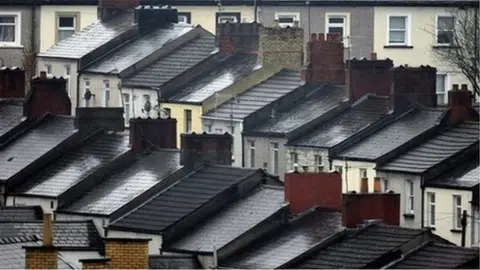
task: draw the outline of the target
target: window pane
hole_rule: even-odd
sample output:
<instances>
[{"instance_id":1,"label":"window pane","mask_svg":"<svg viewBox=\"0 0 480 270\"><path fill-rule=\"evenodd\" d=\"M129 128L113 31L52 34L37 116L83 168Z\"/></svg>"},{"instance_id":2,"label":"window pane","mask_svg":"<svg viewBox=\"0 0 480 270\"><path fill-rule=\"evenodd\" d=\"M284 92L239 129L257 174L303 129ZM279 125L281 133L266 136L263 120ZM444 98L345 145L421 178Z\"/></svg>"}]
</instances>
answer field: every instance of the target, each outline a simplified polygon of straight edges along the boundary
<instances>
[{"instance_id":1,"label":"window pane","mask_svg":"<svg viewBox=\"0 0 480 270\"><path fill-rule=\"evenodd\" d=\"M406 18L404 17L397 17L393 16L395 17L390 17L390 29L399 29L404 30L406 27Z\"/></svg>"},{"instance_id":2,"label":"window pane","mask_svg":"<svg viewBox=\"0 0 480 270\"><path fill-rule=\"evenodd\" d=\"M73 29L74 25L74 17L60 17L59 20L59 27L72 27Z\"/></svg>"},{"instance_id":3,"label":"window pane","mask_svg":"<svg viewBox=\"0 0 480 270\"><path fill-rule=\"evenodd\" d=\"M438 31L437 36L437 43L440 44L449 44L453 43L453 32L451 31Z\"/></svg>"},{"instance_id":4,"label":"window pane","mask_svg":"<svg viewBox=\"0 0 480 270\"><path fill-rule=\"evenodd\" d=\"M130 95L128 94L123 94L124 100L125 103L129 103L130 101Z\"/></svg>"},{"instance_id":5,"label":"window pane","mask_svg":"<svg viewBox=\"0 0 480 270\"><path fill-rule=\"evenodd\" d=\"M436 80L436 93L445 93L445 83L446 75L438 74L437 73Z\"/></svg>"},{"instance_id":6,"label":"window pane","mask_svg":"<svg viewBox=\"0 0 480 270\"><path fill-rule=\"evenodd\" d=\"M435 225L435 205L431 205L430 214L430 225Z\"/></svg>"},{"instance_id":7,"label":"window pane","mask_svg":"<svg viewBox=\"0 0 480 270\"><path fill-rule=\"evenodd\" d=\"M15 17L13 16L0 16L0 24L14 24L15 22Z\"/></svg>"},{"instance_id":8,"label":"window pane","mask_svg":"<svg viewBox=\"0 0 480 270\"><path fill-rule=\"evenodd\" d=\"M431 194L430 197L430 201L431 203L435 203L435 194Z\"/></svg>"},{"instance_id":9,"label":"window pane","mask_svg":"<svg viewBox=\"0 0 480 270\"><path fill-rule=\"evenodd\" d=\"M329 23L336 23L343 24L344 22L344 18L342 17L336 17L332 18L329 18Z\"/></svg>"},{"instance_id":10,"label":"window pane","mask_svg":"<svg viewBox=\"0 0 480 270\"><path fill-rule=\"evenodd\" d=\"M274 174L278 174L278 150L277 150L273 152L274 156L274 165L273 172Z\"/></svg>"},{"instance_id":11,"label":"window pane","mask_svg":"<svg viewBox=\"0 0 480 270\"><path fill-rule=\"evenodd\" d=\"M329 27L328 29L328 33L334 33L332 34L336 33L340 34L341 37L343 37L343 27Z\"/></svg>"},{"instance_id":12,"label":"window pane","mask_svg":"<svg viewBox=\"0 0 480 270\"><path fill-rule=\"evenodd\" d=\"M461 196L456 196L456 204L457 206L461 206Z\"/></svg>"},{"instance_id":13,"label":"window pane","mask_svg":"<svg viewBox=\"0 0 480 270\"><path fill-rule=\"evenodd\" d=\"M15 26L13 25L0 25L0 42L14 42L15 40Z\"/></svg>"},{"instance_id":14,"label":"window pane","mask_svg":"<svg viewBox=\"0 0 480 270\"><path fill-rule=\"evenodd\" d=\"M58 41L64 40L65 39L73 35L75 31L73 30L59 30L58 33Z\"/></svg>"},{"instance_id":15,"label":"window pane","mask_svg":"<svg viewBox=\"0 0 480 270\"><path fill-rule=\"evenodd\" d=\"M405 31L390 31L389 40L390 43L405 43L406 41L405 35Z\"/></svg>"},{"instance_id":16,"label":"window pane","mask_svg":"<svg viewBox=\"0 0 480 270\"><path fill-rule=\"evenodd\" d=\"M452 17L438 17L438 22L437 29L440 30L453 30L454 28L454 18Z\"/></svg>"},{"instance_id":17,"label":"window pane","mask_svg":"<svg viewBox=\"0 0 480 270\"><path fill-rule=\"evenodd\" d=\"M178 22L181 23L188 23L187 16L183 15L178 15Z\"/></svg>"},{"instance_id":18,"label":"window pane","mask_svg":"<svg viewBox=\"0 0 480 270\"><path fill-rule=\"evenodd\" d=\"M287 16L279 16L278 19L279 23L294 23L294 17L290 16L291 17Z\"/></svg>"}]
</instances>

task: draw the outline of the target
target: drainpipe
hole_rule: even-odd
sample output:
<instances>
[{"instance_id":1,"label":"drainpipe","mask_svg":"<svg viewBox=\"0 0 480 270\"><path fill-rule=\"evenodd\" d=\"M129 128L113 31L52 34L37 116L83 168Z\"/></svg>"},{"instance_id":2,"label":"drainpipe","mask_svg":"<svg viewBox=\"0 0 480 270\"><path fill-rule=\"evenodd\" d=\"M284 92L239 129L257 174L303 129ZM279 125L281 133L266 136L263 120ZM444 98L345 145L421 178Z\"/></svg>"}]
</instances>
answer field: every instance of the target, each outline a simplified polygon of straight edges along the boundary
<instances>
[{"instance_id":1,"label":"drainpipe","mask_svg":"<svg viewBox=\"0 0 480 270\"><path fill-rule=\"evenodd\" d=\"M424 193L424 178L422 175L421 180L421 228L424 228L424 202L425 198Z\"/></svg>"},{"instance_id":2,"label":"drainpipe","mask_svg":"<svg viewBox=\"0 0 480 270\"><path fill-rule=\"evenodd\" d=\"M77 71L76 94L76 107L74 108L78 108L80 106L79 102L80 98L80 71L79 73L80 66L80 62L81 61L77 60Z\"/></svg>"}]
</instances>

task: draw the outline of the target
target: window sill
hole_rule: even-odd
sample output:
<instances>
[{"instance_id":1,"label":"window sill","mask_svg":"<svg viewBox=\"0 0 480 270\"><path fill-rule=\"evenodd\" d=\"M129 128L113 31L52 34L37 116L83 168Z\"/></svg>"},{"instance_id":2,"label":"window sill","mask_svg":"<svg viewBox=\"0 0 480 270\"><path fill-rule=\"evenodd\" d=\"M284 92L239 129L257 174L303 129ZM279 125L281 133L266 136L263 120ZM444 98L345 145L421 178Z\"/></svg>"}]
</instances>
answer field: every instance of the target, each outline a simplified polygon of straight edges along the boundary
<instances>
[{"instance_id":1,"label":"window sill","mask_svg":"<svg viewBox=\"0 0 480 270\"><path fill-rule=\"evenodd\" d=\"M414 219L415 217L415 215L413 214L403 214L403 217L406 219Z\"/></svg>"},{"instance_id":2,"label":"window sill","mask_svg":"<svg viewBox=\"0 0 480 270\"><path fill-rule=\"evenodd\" d=\"M462 230L460 229L451 229L450 232L455 233L462 233Z\"/></svg>"},{"instance_id":3,"label":"window sill","mask_svg":"<svg viewBox=\"0 0 480 270\"><path fill-rule=\"evenodd\" d=\"M5 48L8 49L22 49L25 48L21 45L9 44L4 44L0 43L0 48L5 49Z\"/></svg>"},{"instance_id":4,"label":"window sill","mask_svg":"<svg viewBox=\"0 0 480 270\"><path fill-rule=\"evenodd\" d=\"M405 45L385 45L384 48L389 49L411 49L415 48L413 46Z\"/></svg>"},{"instance_id":5,"label":"window sill","mask_svg":"<svg viewBox=\"0 0 480 270\"><path fill-rule=\"evenodd\" d=\"M461 47L459 46L455 46L447 44L443 45L444 44L436 44L432 46L432 48L437 49L458 49Z\"/></svg>"},{"instance_id":6,"label":"window sill","mask_svg":"<svg viewBox=\"0 0 480 270\"><path fill-rule=\"evenodd\" d=\"M431 231L435 231L436 229L436 227L428 226L427 226L424 228L431 230Z\"/></svg>"}]
</instances>

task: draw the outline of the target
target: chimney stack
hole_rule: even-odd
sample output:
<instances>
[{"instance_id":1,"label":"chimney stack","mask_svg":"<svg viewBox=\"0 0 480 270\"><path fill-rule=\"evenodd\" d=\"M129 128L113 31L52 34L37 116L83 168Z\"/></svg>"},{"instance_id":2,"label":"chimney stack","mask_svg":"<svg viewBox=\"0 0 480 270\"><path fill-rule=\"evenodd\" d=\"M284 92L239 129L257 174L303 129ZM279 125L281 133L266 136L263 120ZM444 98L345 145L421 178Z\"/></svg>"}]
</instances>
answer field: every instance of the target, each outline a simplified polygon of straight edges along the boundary
<instances>
[{"instance_id":1,"label":"chimney stack","mask_svg":"<svg viewBox=\"0 0 480 270\"><path fill-rule=\"evenodd\" d=\"M448 97L449 113L447 119L447 124L452 125L456 124L463 121L479 121L479 115L477 111L472 107L473 97L473 93L469 90L467 84L462 84L460 90L458 84L453 84L452 89L448 93Z\"/></svg>"},{"instance_id":2,"label":"chimney stack","mask_svg":"<svg viewBox=\"0 0 480 270\"><path fill-rule=\"evenodd\" d=\"M130 142L132 146L132 151L136 153L140 152L147 147L151 146L166 149L176 149L177 131L176 133L177 120L169 117L165 119L161 118L151 119L153 118L148 118L144 119L140 118L130 120Z\"/></svg>"},{"instance_id":3,"label":"chimney stack","mask_svg":"<svg viewBox=\"0 0 480 270\"><path fill-rule=\"evenodd\" d=\"M332 82L340 84L345 84L345 79L344 52L343 42L340 41L340 36L335 34L327 34L325 40L325 34L321 33L320 34L312 33L310 39L310 40L307 44L307 65L302 71L302 79L308 83L323 82Z\"/></svg>"},{"instance_id":4,"label":"chimney stack","mask_svg":"<svg viewBox=\"0 0 480 270\"><path fill-rule=\"evenodd\" d=\"M194 133L188 134L181 134L181 165L187 166L191 168L196 168L208 163L222 165L231 165L232 159L232 148L233 138L229 133L221 134L208 134L204 132L203 134L198 134Z\"/></svg>"},{"instance_id":5,"label":"chimney stack","mask_svg":"<svg viewBox=\"0 0 480 270\"><path fill-rule=\"evenodd\" d=\"M374 177L374 184L373 191L374 193L378 193L381 192L381 178L379 177Z\"/></svg>"},{"instance_id":6,"label":"chimney stack","mask_svg":"<svg viewBox=\"0 0 480 270\"><path fill-rule=\"evenodd\" d=\"M25 269L58 269L58 252L57 248L53 244L53 235L52 214L44 214L43 223L43 246L28 246L22 247L26 249L25 264Z\"/></svg>"},{"instance_id":7,"label":"chimney stack","mask_svg":"<svg viewBox=\"0 0 480 270\"><path fill-rule=\"evenodd\" d=\"M261 25L255 22L251 23L225 23L217 24L216 33L217 44L219 48L220 55L225 56L230 56L236 53L253 54L258 54L259 44L259 30Z\"/></svg>"},{"instance_id":8,"label":"chimney stack","mask_svg":"<svg viewBox=\"0 0 480 270\"><path fill-rule=\"evenodd\" d=\"M109 260L108 267L107 269L148 269L149 253L149 241L152 239L132 238L105 238L105 254ZM108 261L104 261L103 264L104 264Z\"/></svg>"},{"instance_id":9,"label":"chimney stack","mask_svg":"<svg viewBox=\"0 0 480 270\"><path fill-rule=\"evenodd\" d=\"M117 15L127 11L130 10L134 9L135 7L139 6L140 2L140 0L99 0L98 5L98 18L102 21L106 21Z\"/></svg>"},{"instance_id":10,"label":"chimney stack","mask_svg":"<svg viewBox=\"0 0 480 270\"><path fill-rule=\"evenodd\" d=\"M25 98L25 71L19 68L14 68L0 67L0 98Z\"/></svg>"},{"instance_id":11,"label":"chimney stack","mask_svg":"<svg viewBox=\"0 0 480 270\"><path fill-rule=\"evenodd\" d=\"M140 33L145 33L171 24L178 23L178 14L177 9L174 9L169 6L156 6L142 5L135 8L135 15L136 21L138 25Z\"/></svg>"},{"instance_id":12,"label":"chimney stack","mask_svg":"<svg viewBox=\"0 0 480 270\"><path fill-rule=\"evenodd\" d=\"M81 132L85 132L88 133L100 129L105 129L105 130L122 132L125 128L125 123L123 114L125 110L121 107L117 108L113 107L105 108L107 107L77 107L74 122L75 127Z\"/></svg>"},{"instance_id":13,"label":"chimney stack","mask_svg":"<svg viewBox=\"0 0 480 270\"><path fill-rule=\"evenodd\" d=\"M305 172L305 173L294 172L285 174L285 201L289 202L289 206L291 214L296 215L315 206L339 210L342 206L342 181L341 176L338 172L328 173L324 172L314 173Z\"/></svg>"},{"instance_id":14,"label":"chimney stack","mask_svg":"<svg viewBox=\"0 0 480 270\"><path fill-rule=\"evenodd\" d=\"M259 45L260 59L263 66L267 67L280 67L292 69L301 69L303 62L304 34L304 29L295 27L293 28L288 27L284 28L268 27L260 27Z\"/></svg>"}]
</instances>

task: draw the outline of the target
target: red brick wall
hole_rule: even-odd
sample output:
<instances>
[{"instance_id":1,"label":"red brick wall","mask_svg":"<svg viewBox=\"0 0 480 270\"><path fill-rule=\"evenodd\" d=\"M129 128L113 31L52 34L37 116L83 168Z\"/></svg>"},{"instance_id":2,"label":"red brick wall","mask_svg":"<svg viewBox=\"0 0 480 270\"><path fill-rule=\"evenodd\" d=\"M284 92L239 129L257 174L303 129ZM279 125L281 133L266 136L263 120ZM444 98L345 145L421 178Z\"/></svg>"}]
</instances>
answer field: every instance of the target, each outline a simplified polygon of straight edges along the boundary
<instances>
[{"instance_id":1,"label":"red brick wall","mask_svg":"<svg viewBox=\"0 0 480 270\"><path fill-rule=\"evenodd\" d=\"M207 133L199 134L192 133L190 134L181 134L181 164L188 165L202 164L206 162L213 164L226 165L231 165L232 158L232 154L231 150L233 142L233 137L228 134L205 134Z\"/></svg>"},{"instance_id":2,"label":"red brick wall","mask_svg":"<svg viewBox=\"0 0 480 270\"><path fill-rule=\"evenodd\" d=\"M219 51L220 54L225 56L232 55L237 52L249 53L258 53L259 37L259 30L261 25L257 23L225 23L223 24L217 24L216 34L218 39Z\"/></svg>"},{"instance_id":3,"label":"red brick wall","mask_svg":"<svg viewBox=\"0 0 480 270\"><path fill-rule=\"evenodd\" d=\"M25 71L18 68L17 69L1 68L0 71L0 98L25 98Z\"/></svg>"},{"instance_id":4,"label":"red brick wall","mask_svg":"<svg viewBox=\"0 0 480 270\"><path fill-rule=\"evenodd\" d=\"M71 102L66 90L66 80L62 78L41 78L39 77L32 80L31 84L32 88L28 95L24 109L26 117L40 117L48 113L55 115L71 115Z\"/></svg>"},{"instance_id":5,"label":"red brick wall","mask_svg":"<svg viewBox=\"0 0 480 270\"><path fill-rule=\"evenodd\" d=\"M354 59L350 60L347 60L346 73L346 87L347 95L351 101L355 101L364 95L369 93L376 94L380 96L390 96L392 81L392 75L390 70L393 66L393 61L389 59L381 60L371 60L363 59L361 60Z\"/></svg>"},{"instance_id":6,"label":"red brick wall","mask_svg":"<svg viewBox=\"0 0 480 270\"><path fill-rule=\"evenodd\" d=\"M304 211L312 207L316 206L334 209L341 209L342 205L342 182L341 175L337 173L287 173L285 176L285 200L289 202L290 206L290 212L295 215Z\"/></svg>"},{"instance_id":7,"label":"red brick wall","mask_svg":"<svg viewBox=\"0 0 480 270\"><path fill-rule=\"evenodd\" d=\"M448 92L448 102L450 109L449 115L448 116L447 123L452 125L458 123L462 121L479 121L479 117L478 113L472 106L473 96L472 92L468 90L467 85L462 85L462 89L458 89L458 85L453 85L453 89Z\"/></svg>"},{"instance_id":8,"label":"red brick wall","mask_svg":"<svg viewBox=\"0 0 480 270\"><path fill-rule=\"evenodd\" d=\"M386 224L393 225L400 225L400 194L390 193L349 193L343 195L343 211L342 220L343 225L349 228L355 228L365 220L372 219L382 219Z\"/></svg>"},{"instance_id":9,"label":"red brick wall","mask_svg":"<svg viewBox=\"0 0 480 270\"><path fill-rule=\"evenodd\" d=\"M437 69L429 66L409 67L400 66L393 69L393 80L394 102L395 109L401 109L413 104L429 107L435 107L437 99L436 94L436 77Z\"/></svg>"},{"instance_id":10,"label":"red brick wall","mask_svg":"<svg viewBox=\"0 0 480 270\"><path fill-rule=\"evenodd\" d=\"M138 118L130 120L130 142L132 145L132 150L135 152L140 152L146 147L153 145L159 148L168 149L177 149L176 140L176 132L177 120L172 118L164 119L160 118L156 119L144 119Z\"/></svg>"}]
</instances>

